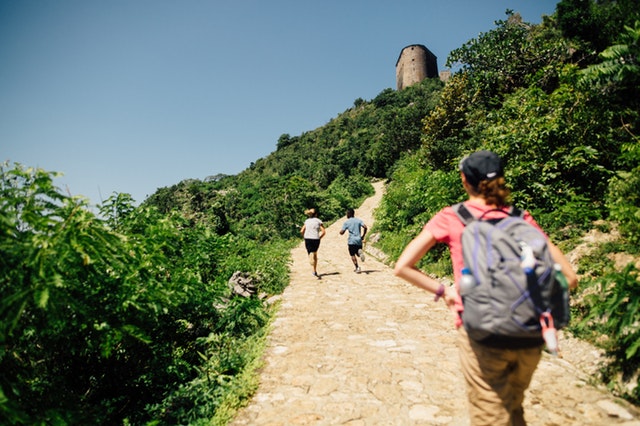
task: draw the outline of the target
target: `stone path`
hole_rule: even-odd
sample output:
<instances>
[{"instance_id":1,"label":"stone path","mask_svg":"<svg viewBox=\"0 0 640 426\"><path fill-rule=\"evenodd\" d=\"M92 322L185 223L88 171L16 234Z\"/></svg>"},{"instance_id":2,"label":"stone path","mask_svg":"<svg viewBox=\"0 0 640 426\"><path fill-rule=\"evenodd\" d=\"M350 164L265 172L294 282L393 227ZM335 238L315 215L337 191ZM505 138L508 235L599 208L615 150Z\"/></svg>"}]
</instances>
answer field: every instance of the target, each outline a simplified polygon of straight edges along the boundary
<instances>
[{"instance_id":1,"label":"stone path","mask_svg":"<svg viewBox=\"0 0 640 426\"><path fill-rule=\"evenodd\" d=\"M259 389L247 407L240 411L231 425L468 425L464 382L461 374L455 341L457 334L444 303L434 303L432 296L393 276L391 269L370 255L361 265L362 273L356 274L347 252L346 235L338 235L344 218L328 228L319 250L320 281L312 276L303 243L292 252L291 283L282 295L281 305L270 334ZM562 359L544 355L526 397L526 415L529 425L613 425L640 426L640 415L635 408L588 384L590 377L595 371L595 350L587 345L561 336ZM366 200L356 213L369 227L373 223L372 212L379 202L384 189L381 183L376 183L376 195Z\"/></svg>"}]
</instances>

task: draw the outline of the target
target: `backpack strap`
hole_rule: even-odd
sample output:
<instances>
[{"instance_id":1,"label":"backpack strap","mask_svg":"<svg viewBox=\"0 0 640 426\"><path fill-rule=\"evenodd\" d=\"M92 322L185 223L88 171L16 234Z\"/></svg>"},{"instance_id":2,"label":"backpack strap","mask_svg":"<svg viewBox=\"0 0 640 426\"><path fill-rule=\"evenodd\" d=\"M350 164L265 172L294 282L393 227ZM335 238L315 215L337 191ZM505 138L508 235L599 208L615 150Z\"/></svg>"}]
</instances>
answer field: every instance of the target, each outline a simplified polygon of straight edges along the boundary
<instances>
[{"instance_id":1,"label":"backpack strap","mask_svg":"<svg viewBox=\"0 0 640 426\"><path fill-rule=\"evenodd\" d=\"M524 211L514 206L512 206L509 213L510 216L523 218L524 216Z\"/></svg>"},{"instance_id":2,"label":"backpack strap","mask_svg":"<svg viewBox=\"0 0 640 426\"><path fill-rule=\"evenodd\" d=\"M465 226L477 219L466 207L463 202L451 206L458 217ZM499 211L513 217L524 217L524 211L516 207L511 206L508 212L501 209L492 209L485 212L483 214L479 219L482 220L485 215L490 212L495 211Z\"/></svg>"},{"instance_id":3,"label":"backpack strap","mask_svg":"<svg viewBox=\"0 0 640 426\"><path fill-rule=\"evenodd\" d=\"M477 219L469 212L463 202L453 205L452 207L454 211L458 217L465 226Z\"/></svg>"}]
</instances>

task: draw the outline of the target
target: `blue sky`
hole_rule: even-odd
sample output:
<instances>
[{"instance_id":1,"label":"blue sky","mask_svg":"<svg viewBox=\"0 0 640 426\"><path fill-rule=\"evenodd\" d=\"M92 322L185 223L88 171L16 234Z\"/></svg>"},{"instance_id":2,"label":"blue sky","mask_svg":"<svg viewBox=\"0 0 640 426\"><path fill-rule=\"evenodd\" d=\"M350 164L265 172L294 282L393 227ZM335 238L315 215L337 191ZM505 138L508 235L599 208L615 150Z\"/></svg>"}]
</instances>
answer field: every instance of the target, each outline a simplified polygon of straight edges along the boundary
<instances>
[{"instance_id":1,"label":"blue sky","mask_svg":"<svg viewBox=\"0 0 640 426\"><path fill-rule=\"evenodd\" d=\"M0 160L64 173L54 181L63 191L89 198L94 205L116 192L130 193L138 203L159 189L190 178L201 179L220 173L236 175L256 160L274 151L280 134L295 136L321 126L349 108L358 97L369 101L386 88L395 88L395 63L403 46L422 43L435 54L441 71L449 53L469 40L496 27L493 22L504 19L507 8L520 13L526 22L540 23L542 15L553 15L557 1L539 0L330 0L316 1L292 0L0 0Z\"/></svg>"}]
</instances>

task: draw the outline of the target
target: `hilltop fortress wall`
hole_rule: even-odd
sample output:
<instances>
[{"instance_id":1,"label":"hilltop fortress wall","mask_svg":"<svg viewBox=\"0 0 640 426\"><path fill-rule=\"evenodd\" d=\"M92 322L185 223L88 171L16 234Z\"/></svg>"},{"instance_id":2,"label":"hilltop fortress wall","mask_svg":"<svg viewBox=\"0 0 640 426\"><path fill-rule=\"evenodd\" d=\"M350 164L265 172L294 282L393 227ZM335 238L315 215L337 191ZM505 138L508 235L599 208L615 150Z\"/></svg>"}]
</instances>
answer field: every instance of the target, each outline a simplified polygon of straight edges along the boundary
<instances>
[{"instance_id":1,"label":"hilltop fortress wall","mask_svg":"<svg viewBox=\"0 0 640 426\"><path fill-rule=\"evenodd\" d=\"M439 75L436 56L424 46L419 44L414 44L403 48L396 63L396 80L397 90L401 90L407 87L417 83L427 78L432 78L439 77L442 79L448 77L448 75Z\"/></svg>"}]
</instances>

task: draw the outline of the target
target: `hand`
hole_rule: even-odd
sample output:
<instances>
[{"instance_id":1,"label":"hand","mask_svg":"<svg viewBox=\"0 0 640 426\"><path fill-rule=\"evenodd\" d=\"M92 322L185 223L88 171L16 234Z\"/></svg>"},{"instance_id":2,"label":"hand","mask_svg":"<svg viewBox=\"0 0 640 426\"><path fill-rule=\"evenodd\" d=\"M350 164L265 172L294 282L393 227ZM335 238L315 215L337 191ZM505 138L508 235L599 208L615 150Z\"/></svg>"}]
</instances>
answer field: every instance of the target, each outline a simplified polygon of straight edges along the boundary
<instances>
[{"instance_id":1,"label":"hand","mask_svg":"<svg viewBox=\"0 0 640 426\"><path fill-rule=\"evenodd\" d=\"M442 297L444 301L450 308L454 308L457 301L458 295L458 293L455 287L449 286L445 286L445 291Z\"/></svg>"}]
</instances>

